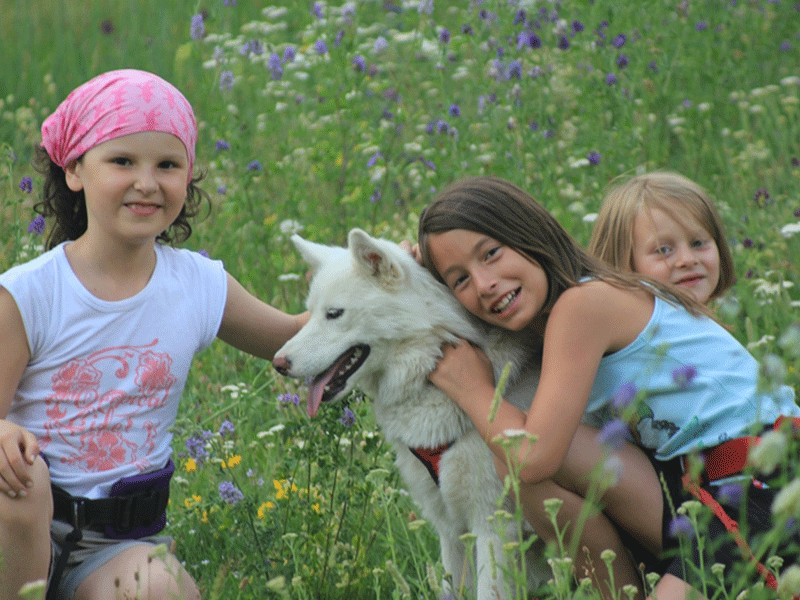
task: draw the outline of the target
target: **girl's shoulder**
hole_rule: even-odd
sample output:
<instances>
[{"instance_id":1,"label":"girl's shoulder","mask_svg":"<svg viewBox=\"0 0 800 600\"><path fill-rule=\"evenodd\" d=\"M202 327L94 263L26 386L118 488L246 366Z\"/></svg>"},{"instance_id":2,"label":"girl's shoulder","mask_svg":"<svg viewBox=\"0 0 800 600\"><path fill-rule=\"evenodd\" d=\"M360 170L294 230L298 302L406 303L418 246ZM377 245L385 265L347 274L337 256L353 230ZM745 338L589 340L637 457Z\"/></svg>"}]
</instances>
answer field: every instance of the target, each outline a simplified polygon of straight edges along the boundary
<instances>
[{"instance_id":1,"label":"girl's shoulder","mask_svg":"<svg viewBox=\"0 0 800 600\"><path fill-rule=\"evenodd\" d=\"M654 294L644 288L619 286L600 279L592 279L580 283L564 291L555 303L554 307L563 306L574 314L599 315L609 315L621 311L641 309L652 311Z\"/></svg>"}]
</instances>

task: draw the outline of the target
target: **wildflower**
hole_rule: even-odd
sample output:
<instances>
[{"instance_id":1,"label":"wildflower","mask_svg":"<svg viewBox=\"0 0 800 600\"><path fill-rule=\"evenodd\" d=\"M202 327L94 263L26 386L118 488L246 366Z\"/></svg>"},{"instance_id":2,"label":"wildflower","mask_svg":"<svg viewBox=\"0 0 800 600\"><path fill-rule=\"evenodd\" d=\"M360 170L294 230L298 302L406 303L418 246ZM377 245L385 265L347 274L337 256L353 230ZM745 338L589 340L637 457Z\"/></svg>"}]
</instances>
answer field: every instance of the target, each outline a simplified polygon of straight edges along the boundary
<instances>
[{"instance_id":1,"label":"wildflower","mask_svg":"<svg viewBox=\"0 0 800 600\"><path fill-rule=\"evenodd\" d=\"M612 40L612 44L615 48L620 49L626 42L627 38L625 34L619 34Z\"/></svg>"},{"instance_id":2,"label":"wildflower","mask_svg":"<svg viewBox=\"0 0 800 600\"><path fill-rule=\"evenodd\" d=\"M589 164L595 166L599 164L601 159L601 155L595 151L592 151L588 153L587 158L589 162Z\"/></svg>"},{"instance_id":3,"label":"wildflower","mask_svg":"<svg viewBox=\"0 0 800 600\"><path fill-rule=\"evenodd\" d=\"M225 195L227 192L227 186L223 184L220 184L217 189L217 193L220 195Z\"/></svg>"},{"instance_id":4,"label":"wildflower","mask_svg":"<svg viewBox=\"0 0 800 600\"><path fill-rule=\"evenodd\" d=\"M234 74L231 71L227 70L220 73L220 82L219 86L221 91L229 91L233 86L235 82Z\"/></svg>"},{"instance_id":5,"label":"wildflower","mask_svg":"<svg viewBox=\"0 0 800 600\"><path fill-rule=\"evenodd\" d=\"M343 411L343 415L339 418L339 422L346 427L352 427L356 421L355 415L349 407L345 407Z\"/></svg>"},{"instance_id":6,"label":"wildflower","mask_svg":"<svg viewBox=\"0 0 800 600\"><path fill-rule=\"evenodd\" d=\"M215 145L215 150L220 151L228 150L230 149L230 145L227 141L220 139L218 139Z\"/></svg>"},{"instance_id":7,"label":"wildflower","mask_svg":"<svg viewBox=\"0 0 800 600\"><path fill-rule=\"evenodd\" d=\"M247 171L260 171L263 169L263 165L258 160L254 160L249 163L247 167Z\"/></svg>"},{"instance_id":8,"label":"wildflower","mask_svg":"<svg viewBox=\"0 0 800 600\"><path fill-rule=\"evenodd\" d=\"M693 365L684 365L673 370L672 375L673 381L679 388L683 390L687 389L697 374L697 368Z\"/></svg>"},{"instance_id":9,"label":"wildflower","mask_svg":"<svg viewBox=\"0 0 800 600\"><path fill-rule=\"evenodd\" d=\"M418 6L418 11L421 15L423 13L429 15L433 14L434 6L434 0L421 0Z\"/></svg>"},{"instance_id":10,"label":"wildflower","mask_svg":"<svg viewBox=\"0 0 800 600\"><path fill-rule=\"evenodd\" d=\"M322 39L318 39L314 45L315 50L317 54L322 55L328 52L328 48L326 42Z\"/></svg>"},{"instance_id":11,"label":"wildflower","mask_svg":"<svg viewBox=\"0 0 800 600\"><path fill-rule=\"evenodd\" d=\"M40 235L44 232L45 228L45 218L41 215L37 215L30 223L28 227L27 231L36 235Z\"/></svg>"},{"instance_id":12,"label":"wildflower","mask_svg":"<svg viewBox=\"0 0 800 600\"><path fill-rule=\"evenodd\" d=\"M333 43L334 47L339 47L343 38L345 34L345 30L341 29L339 30L338 30Z\"/></svg>"},{"instance_id":13,"label":"wildflower","mask_svg":"<svg viewBox=\"0 0 800 600\"><path fill-rule=\"evenodd\" d=\"M323 2L314 2L311 9L311 14L318 19L322 19L324 17L323 8Z\"/></svg>"},{"instance_id":14,"label":"wildflower","mask_svg":"<svg viewBox=\"0 0 800 600\"><path fill-rule=\"evenodd\" d=\"M463 24L461 28L461 30L462 34L467 35L473 35L473 30L470 24Z\"/></svg>"},{"instance_id":15,"label":"wildflower","mask_svg":"<svg viewBox=\"0 0 800 600\"><path fill-rule=\"evenodd\" d=\"M648 63L648 68L652 71L656 73L658 72L658 67L656 62L654 61L652 61Z\"/></svg>"},{"instance_id":16,"label":"wildflower","mask_svg":"<svg viewBox=\"0 0 800 600\"><path fill-rule=\"evenodd\" d=\"M374 53L379 54L388 47L388 42L385 37L381 36L376 38L374 43L373 48Z\"/></svg>"},{"instance_id":17,"label":"wildflower","mask_svg":"<svg viewBox=\"0 0 800 600\"><path fill-rule=\"evenodd\" d=\"M507 74L508 79L520 79L522 74L522 70L521 63L517 60L512 60L509 64Z\"/></svg>"},{"instance_id":18,"label":"wildflower","mask_svg":"<svg viewBox=\"0 0 800 600\"><path fill-rule=\"evenodd\" d=\"M699 21L696 25L696 30L701 31L706 30L707 28L707 23L704 21Z\"/></svg>"},{"instance_id":19,"label":"wildflower","mask_svg":"<svg viewBox=\"0 0 800 600\"><path fill-rule=\"evenodd\" d=\"M283 50L282 61L285 62L290 62L294 60L296 53L296 49L292 46L288 46Z\"/></svg>"},{"instance_id":20,"label":"wildflower","mask_svg":"<svg viewBox=\"0 0 800 600\"><path fill-rule=\"evenodd\" d=\"M768 191L763 188L759 188L754 195L754 201L759 208L763 208L765 206L769 204L770 196ZM761 200L763 197L763 201Z\"/></svg>"},{"instance_id":21,"label":"wildflower","mask_svg":"<svg viewBox=\"0 0 800 600\"><path fill-rule=\"evenodd\" d=\"M800 480L796 477L776 494L772 506L772 511L774 515L794 519L800 519Z\"/></svg>"},{"instance_id":22,"label":"wildflower","mask_svg":"<svg viewBox=\"0 0 800 600\"><path fill-rule=\"evenodd\" d=\"M185 446L189 457L195 459L198 466L202 467L205 460L209 455L205 448L205 439L202 437L196 434L185 441Z\"/></svg>"},{"instance_id":23,"label":"wildflower","mask_svg":"<svg viewBox=\"0 0 800 600\"><path fill-rule=\"evenodd\" d=\"M220 495L224 501L231 505L233 505L244 499L244 495L232 482L224 481L219 484L218 489Z\"/></svg>"},{"instance_id":24,"label":"wildflower","mask_svg":"<svg viewBox=\"0 0 800 600\"><path fill-rule=\"evenodd\" d=\"M461 114L459 105L455 104L451 104L448 110L449 115L452 117L457 117Z\"/></svg>"},{"instance_id":25,"label":"wildflower","mask_svg":"<svg viewBox=\"0 0 800 600\"><path fill-rule=\"evenodd\" d=\"M604 425L598 434L598 441L602 444L612 449L616 449L620 447L626 442L629 433L629 429L626 423L619 419L613 419Z\"/></svg>"},{"instance_id":26,"label":"wildflower","mask_svg":"<svg viewBox=\"0 0 800 600\"><path fill-rule=\"evenodd\" d=\"M234 433L235 429L233 424L229 420L225 420L221 425L219 431L220 436L225 437Z\"/></svg>"},{"instance_id":27,"label":"wildflower","mask_svg":"<svg viewBox=\"0 0 800 600\"><path fill-rule=\"evenodd\" d=\"M721 485L717 493L717 499L720 503L729 505L730 506L738 506L740 502L743 493L742 486L736 483L730 483Z\"/></svg>"},{"instance_id":28,"label":"wildflower","mask_svg":"<svg viewBox=\"0 0 800 600\"><path fill-rule=\"evenodd\" d=\"M780 51L783 52L788 52L792 49L792 45L791 43L787 41L783 41L780 46Z\"/></svg>"},{"instance_id":29,"label":"wildflower","mask_svg":"<svg viewBox=\"0 0 800 600\"><path fill-rule=\"evenodd\" d=\"M529 44L531 48L536 49L541 47L542 43L540 37L534 33L531 33L529 39Z\"/></svg>"},{"instance_id":30,"label":"wildflower","mask_svg":"<svg viewBox=\"0 0 800 600\"><path fill-rule=\"evenodd\" d=\"M514 20L513 21L513 25L519 25L520 23L524 23L526 16L525 10L521 9L519 9L515 14Z\"/></svg>"},{"instance_id":31,"label":"wildflower","mask_svg":"<svg viewBox=\"0 0 800 600\"><path fill-rule=\"evenodd\" d=\"M240 464L242 459L241 455L234 455L229 457L225 463L223 463L224 468L229 468L234 467Z\"/></svg>"},{"instance_id":32,"label":"wildflower","mask_svg":"<svg viewBox=\"0 0 800 600\"><path fill-rule=\"evenodd\" d=\"M296 394L290 394L286 393L288 394L278 395L278 402L291 403L295 405L295 406L299 406L300 402L300 397Z\"/></svg>"},{"instance_id":33,"label":"wildflower","mask_svg":"<svg viewBox=\"0 0 800 600\"><path fill-rule=\"evenodd\" d=\"M574 34L584 31L584 26L580 21L576 20L574 20L571 24L571 28Z\"/></svg>"},{"instance_id":34,"label":"wildflower","mask_svg":"<svg viewBox=\"0 0 800 600\"><path fill-rule=\"evenodd\" d=\"M202 14L196 14L191 17L190 35L192 39L197 40L201 40L205 35L204 19Z\"/></svg>"},{"instance_id":35,"label":"wildflower","mask_svg":"<svg viewBox=\"0 0 800 600\"><path fill-rule=\"evenodd\" d=\"M800 587L800 566L796 565L790 565L779 577L777 589L778 597L782 600L790 600L795 597Z\"/></svg>"},{"instance_id":36,"label":"wildflower","mask_svg":"<svg viewBox=\"0 0 800 600\"><path fill-rule=\"evenodd\" d=\"M451 35L448 29L444 28L445 29L442 29L439 35L439 39L440 43L444 44L448 44L450 42L451 36Z\"/></svg>"},{"instance_id":37,"label":"wildflower","mask_svg":"<svg viewBox=\"0 0 800 600\"><path fill-rule=\"evenodd\" d=\"M609 86L615 85L617 82L616 76L612 73L608 73L606 77L606 84Z\"/></svg>"},{"instance_id":38,"label":"wildflower","mask_svg":"<svg viewBox=\"0 0 800 600\"><path fill-rule=\"evenodd\" d=\"M352 64L355 70L359 72L364 72L366 69L366 63L363 57L359 55L355 55L353 59Z\"/></svg>"},{"instance_id":39,"label":"wildflower","mask_svg":"<svg viewBox=\"0 0 800 600\"><path fill-rule=\"evenodd\" d=\"M629 62L629 60L626 55L622 54L620 54L616 59L616 65L621 69L623 69L628 66Z\"/></svg>"},{"instance_id":40,"label":"wildflower","mask_svg":"<svg viewBox=\"0 0 800 600\"><path fill-rule=\"evenodd\" d=\"M677 538L690 539L694 538L695 534L694 528L690 519L684 515L679 515L670 521L668 533L670 537Z\"/></svg>"},{"instance_id":41,"label":"wildflower","mask_svg":"<svg viewBox=\"0 0 800 600\"><path fill-rule=\"evenodd\" d=\"M194 458L188 458L184 465L184 470L187 472L193 472L197 470L197 464Z\"/></svg>"},{"instance_id":42,"label":"wildflower","mask_svg":"<svg viewBox=\"0 0 800 600\"><path fill-rule=\"evenodd\" d=\"M778 431L770 431L761 436L759 444L750 448L748 455L748 463L754 467L757 471L763 474L768 474L773 472L783 461L786 456L788 448L788 441L785 435Z\"/></svg>"},{"instance_id":43,"label":"wildflower","mask_svg":"<svg viewBox=\"0 0 800 600\"><path fill-rule=\"evenodd\" d=\"M627 382L619 387L614 394L612 398L612 407L617 410L620 410L628 407L635 397L638 392L636 385L631 382Z\"/></svg>"},{"instance_id":44,"label":"wildflower","mask_svg":"<svg viewBox=\"0 0 800 600\"><path fill-rule=\"evenodd\" d=\"M383 156L384 155L380 152L375 152L370 158L367 163L367 168L370 168L374 166L379 158Z\"/></svg>"},{"instance_id":45,"label":"wildflower","mask_svg":"<svg viewBox=\"0 0 800 600\"><path fill-rule=\"evenodd\" d=\"M568 39L565 35L562 35L559 40L558 46L561 50L565 50L569 49L570 45L570 43Z\"/></svg>"},{"instance_id":46,"label":"wildflower","mask_svg":"<svg viewBox=\"0 0 800 600\"><path fill-rule=\"evenodd\" d=\"M26 176L22 178L19 184L19 188L26 193L32 193L33 182L31 178Z\"/></svg>"}]
</instances>

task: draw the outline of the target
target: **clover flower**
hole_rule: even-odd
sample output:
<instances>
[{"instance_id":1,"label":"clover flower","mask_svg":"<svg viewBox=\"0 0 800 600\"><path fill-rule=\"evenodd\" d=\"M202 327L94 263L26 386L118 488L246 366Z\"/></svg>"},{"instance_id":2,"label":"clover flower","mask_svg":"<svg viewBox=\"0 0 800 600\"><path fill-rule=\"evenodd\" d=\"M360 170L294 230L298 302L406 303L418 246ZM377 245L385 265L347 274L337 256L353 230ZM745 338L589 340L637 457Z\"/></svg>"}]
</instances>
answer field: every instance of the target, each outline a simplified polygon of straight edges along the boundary
<instances>
[{"instance_id":1,"label":"clover flower","mask_svg":"<svg viewBox=\"0 0 800 600\"><path fill-rule=\"evenodd\" d=\"M218 489L220 495L223 500L230 505L233 505L244 499L244 495L232 482L224 481L219 484Z\"/></svg>"},{"instance_id":2,"label":"clover flower","mask_svg":"<svg viewBox=\"0 0 800 600\"><path fill-rule=\"evenodd\" d=\"M19 184L19 188L26 193L32 193L33 182L31 178L26 176L22 178Z\"/></svg>"},{"instance_id":3,"label":"clover flower","mask_svg":"<svg viewBox=\"0 0 800 600\"><path fill-rule=\"evenodd\" d=\"M637 386L631 382L628 382L621 385L615 392L612 398L612 407L616 410L621 410L629 406L638 392Z\"/></svg>"},{"instance_id":4,"label":"clover flower","mask_svg":"<svg viewBox=\"0 0 800 600\"><path fill-rule=\"evenodd\" d=\"M44 232L45 228L45 218L41 215L37 215L31 222L28 227L27 232L36 235L40 235Z\"/></svg>"},{"instance_id":5,"label":"clover flower","mask_svg":"<svg viewBox=\"0 0 800 600\"><path fill-rule=\"evenodd\" d=\"M598 434L598 441L611 449L618 449L625 443L628 438L629 430L628 425L623 421L619 419L613 419L604 425Z\"/></svg>"},{"instance_id":6,"label":"clover flower","mask_svg":"<svg viewBox=\"0 0 800 600\"><path fill-rule=\"evenodd\" d=\"M339 422L346 427L352 427L355 423L356 420L354 412L348 407L345 407L343 411L343 415L339 418Z\"/></svg>"},{"instance_id":7,"label":"clover flower","mask_svg":"<svg viewBox=\"0 0 800 600\"><path fill-rule=\"evenodd\" d=\"M673 370L672 375L673 381L679 388L683 390L687 389L697 374L697 368L693 365L684 365Z\"/></svg>"},{"instance_id":8,"label":"clover flower","mask_svg":"<svg viewBox=\"0 0 800 600\"><path fill-rule=\"evenodd\" d=\"M686 515L678 515L669 523L668 534L670 537L684 539L693 539L695 536L695 531L691 521Z\"/></svg>"},{"instance_id":9,"label":"clover flower","mask_svg":"<svg viewBox=\"0 0 800 600\"><path fill-rule=\"evenodd\" d=\"M195 40L201 40L205 35L204 19L202 14L196 14L191 17L190 34L191 38Z\"/></svg>"}]
</instances>

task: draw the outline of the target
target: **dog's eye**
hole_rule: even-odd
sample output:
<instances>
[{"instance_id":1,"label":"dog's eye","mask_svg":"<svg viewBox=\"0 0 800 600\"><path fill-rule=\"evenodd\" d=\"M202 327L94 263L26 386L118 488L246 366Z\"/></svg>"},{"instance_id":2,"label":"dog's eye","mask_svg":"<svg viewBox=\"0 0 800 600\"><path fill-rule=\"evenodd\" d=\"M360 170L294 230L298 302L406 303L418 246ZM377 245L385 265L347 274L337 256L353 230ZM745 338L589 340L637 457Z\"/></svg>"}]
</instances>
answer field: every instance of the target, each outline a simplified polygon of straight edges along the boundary
<instances>
[{"instance_id":1,"label":"dog's eye","mask_svg":"<svg viewBox=\"0 0 800 600\"><path fill-rule=\"evenodd\" d=\"M326 313L326 318L329 320L337 319L339 317L344 313L344 308L329 308Z\"/></svg>"}]
</instances>

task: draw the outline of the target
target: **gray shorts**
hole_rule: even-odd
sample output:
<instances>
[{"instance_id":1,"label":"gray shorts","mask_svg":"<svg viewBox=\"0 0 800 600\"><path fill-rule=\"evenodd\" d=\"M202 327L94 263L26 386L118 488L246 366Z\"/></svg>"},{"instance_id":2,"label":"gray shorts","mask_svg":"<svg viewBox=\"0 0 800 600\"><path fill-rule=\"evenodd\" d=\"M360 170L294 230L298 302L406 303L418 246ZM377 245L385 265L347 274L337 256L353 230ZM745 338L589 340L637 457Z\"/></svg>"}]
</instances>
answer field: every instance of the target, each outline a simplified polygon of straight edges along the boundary
<instances>
[{"instance_id":1,"label":"gray shorts","mask_svg":"<svg viewBox=\"0 0 800 600\"><path fill-rule=\"evenodd\" d=\"M56 595L57 600L71 600L80 584L90 575L118 554L127 549L137 545L144 545L155 546L163 543L169 548L172 543L172 538L168 536L154 536L130 540L118 540L106 538L102 533L91 530L84 530L82 539L71 552L65 569L61 577ZM51 525L51 555L50 576L61 552L61 546L64 542L66 535L72 531L72 526L63 522L54 520Z\"/></svg>"}]
</instances>

